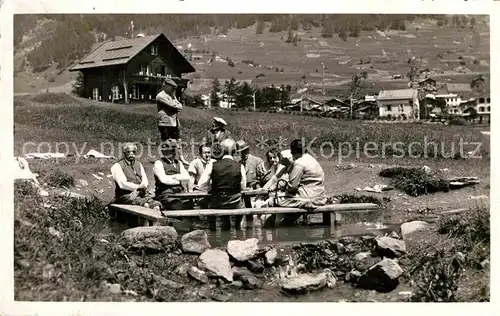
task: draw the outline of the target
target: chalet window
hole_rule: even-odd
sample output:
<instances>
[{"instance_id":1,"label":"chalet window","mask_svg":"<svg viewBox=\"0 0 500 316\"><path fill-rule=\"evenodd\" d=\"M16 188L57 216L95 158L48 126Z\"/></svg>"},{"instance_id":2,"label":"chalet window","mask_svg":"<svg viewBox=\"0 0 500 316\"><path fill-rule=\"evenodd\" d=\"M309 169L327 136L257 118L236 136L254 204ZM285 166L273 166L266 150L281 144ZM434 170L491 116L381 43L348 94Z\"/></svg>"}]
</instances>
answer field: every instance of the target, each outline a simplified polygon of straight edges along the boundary
<instances>
[{"instance_id":1,"label":"chalet window","mask_svg":"<svg viewBox=\"0 0 500 316\"><path fill-rule=\"evenodd\" d=\"M99 88L93 88L92 93L93 93L92 95L92 99L94 100L98 100L99 98Z\"/></svg>"},{"instance_id":2,"label":"chalet window","mask_svg":"<svg viewBox=\"0 0 500 316\"><path fill-rule=\"evenodd\" d=\"M487 106L487 112L490 112L490 106Z\"/></svg>"},{"instance_id":3,"label":"chalet window","mask_svg":"<svg viewBox=\"0 0 500 316\"><path fill-rule=\"evenodd\" d=\"M114 86L112 89L112 98L113 100L118 99L119 99L120 94L119 93L119 86Z\"/></svg>"},{"instance_id":4,"label":"chalet window","mask_svg":"<svg viewBox=\"0 0 500 316\"><path fill-rule=\"evenodd\" d=\"M488 104L490 103L491 99L488 97L486 100Z\"/></svg>"},{"instance_id":5,"label":"chalet window","mask_svg":"<svg viewBox=\"0 0 500 316\"><path fill-rule=\"evenodd\" d=\"M480 98L479 101L479 103L485 103L485 99L484 98Z\"/></svg>"},{"instance_id":6,"label":"chalet window","mask_svg":"<svg viewBox=\"0 0 500 316\"><path fill-rule=\"evenodd\" d=\"M156 45L152 45L151 48L151 55L156 56L158 55L158 46Z\"/></svg>"},{"instance_id":7,"label":"chalet window","mask_svg":"<svg viewBox=\"0 0 500 316\"><path fill-rule=\"evenodd\" d=\"M392 109L391 105L387 105L386 108L387 111L391 112L392 110Z\"/></svg>"},{"instance_id":8,"label":"chalet window","mask_svg":"<svg viewBox=\"0 0 500 316\"><path fill-rule=\"evenodd\" d=\"M479 107L479 112L484 112L485 108L486 107L483 106Z\"/></svg>"}]
</instances>

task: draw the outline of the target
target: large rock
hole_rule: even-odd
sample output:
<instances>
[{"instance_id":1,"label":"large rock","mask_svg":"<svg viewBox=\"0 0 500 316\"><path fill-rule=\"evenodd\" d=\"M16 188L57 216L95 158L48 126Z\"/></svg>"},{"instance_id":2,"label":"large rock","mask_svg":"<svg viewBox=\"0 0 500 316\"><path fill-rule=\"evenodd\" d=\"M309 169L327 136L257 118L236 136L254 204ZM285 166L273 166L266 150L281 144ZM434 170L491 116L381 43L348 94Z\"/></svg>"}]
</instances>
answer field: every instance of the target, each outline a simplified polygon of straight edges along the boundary
<instances>
[{"instance_id":1,"label":"large rock","mask_svg":"<svg viewBox=\"0 0 500 316\"><path fill-rule=\"evenodd\" d=\"M411 221L413 222L408 222L401 225L401 233L404 240L409 234L416 232L429 230L431 226L429 223L422 221Z\"/></svg>"},{"instance_id":2,"label":"large rock","mask_svg":"<svg viewBox=\"0 0 500 316\"><path fill-rule=\"evenodd\" d=\"M244 241L237 240L233 240L229 241L227 247L227 251L232 257L238 261L242 262L254 258L257 254L259 249L258 244L258 238L251 238Z\"/></svg>"},{"instance_id":3,"label":"large rock","mask_svg":"<svg viewBox=\"0 0 500 316\"><path fill-rule=\"evenodd\" d=\"M183 235L181 239L182 250L185 252L188 252L200 254L211 247L207 236L206 232L202 230L196 230Z\"/></svg>"},{"instance_id":4,"label":"large rock","mask_svg":"<svg viewBox=\"0 0 500 316\"><path fill-rule=\"evenodd\" d=\"M355 262L355 266L357 270L364 271L371 267L375 264L380 261L380 257L373 257L371 253L372 252L363 252L359 253L354 256Z\"/></svg>"},{"instance_id":5,"label":"large rock","mask_svg":"<svg viewBox=\"0 0 500 316\"><path fill-rule=\"evenodd\" d=\"M284 279L281 286L282 290L286 292L295 293L302 293L317 290L322 288L326 286L327 282L327 277L326 273L321 273L319 274L300 274L293 277Z\"/></svg>"},{"instance_id":6,"label":"large rock","mask_svg":"<svg viewBox=\"0 0 500 316\"><path fill-rule=\"evenodd\" d=\"M275 263L277 256L278 258L278 253L276 248L273 248L271 249L265 253L265 256L267 264L272 265Z\"/></svg>"},{"instance_id":7,"label":"large rock","mask_svg":"<svg viewBox=\"0 0 500 316\"><path fill-rule=\"evenodd\" d=\"M250 289L257 289L262 287L263 283L263 282L256 277L253 273L246 268L242 267L234 267L232 268L233 274L233 278L242 282L245 288Z\"/></svg>"},{"instance_id":8,"label":"large rock","mask_svg":"<svg viewBox=\"0 0 500 316\"><path fill-rule=\"evenodd\" d=\"M212 249L208 249L199 257L201 265L205 269L220 277L224 278L226 281L231 282L233 281L233 274L229 260L229 257L227 253L221 250Z\"/></svg>"},{"instance_id":9,"label":"large rock","mask_svg":"<svg viewBox=\"0 0 500 316\"><path fill-rule=\"evenodd\" d=\"M188 269L187 273L193 278L201 282L202 283L208 283L209 281L209 280L205 272L193 266L192 266Z\"/></svg>"},{"instance_id":10,"label":"large rock","mask_svg":"<svg viewBox=\"0 0 500 316\"><path fill-rule=\"evenodd\" d=\"M392 259L385 258L381 261L372 267L358 279L358 286L365 289L374 290L381 292L389 292L395 289L399 284L399 278L403 272L402 268Z\"/></svg>"},{"instance_id":11,"label":"large rock","mask_svg":"<svg viewBox=\"0 0 500 316\"><path fill-rule=\"evenodd\" d=\"M168 250L175 245L178 235L175 229L169 226L148 226L144 227L138 227L125 230L121 234L121 243L125 246L135 249L140 249L158 251Z\"/></svg>"},{"instance_id":12,"label":"large rock","mask_svg":"<svg viewBox=\"0 0 500 316\"><path fill-rule=\"evenodd\" d=\"M402 255L406 253L406 245L404 241L396 239L389 237L376 237L377 249L378 253L383 257L395 258Z\"/></svg>"}]
</instances>

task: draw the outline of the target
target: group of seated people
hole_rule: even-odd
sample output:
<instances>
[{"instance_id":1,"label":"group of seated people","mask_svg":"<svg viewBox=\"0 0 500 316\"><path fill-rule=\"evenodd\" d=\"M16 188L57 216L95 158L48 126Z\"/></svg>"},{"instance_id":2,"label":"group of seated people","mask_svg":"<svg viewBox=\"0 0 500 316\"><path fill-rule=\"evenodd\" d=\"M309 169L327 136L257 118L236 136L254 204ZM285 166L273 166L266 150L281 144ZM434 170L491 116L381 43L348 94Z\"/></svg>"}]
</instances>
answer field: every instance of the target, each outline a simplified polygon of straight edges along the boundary
<instances>
[{"instance_id":1,"label":"group of seated people","mask_svg":"<svg viewBox=\"0 0 500 316\"><path fill-rule=\"evenodd\" d=\"M244 140L234 141L226 131L223 140L212 130L215 137L207 141L212 136L205 137L199 148L199 156L189 163L187 169L179 159L179 147L176 140L170 138L161 145L162 157L155 162L153 170L155 185L155 194L148 193L148 181L143 165L136 160L137 147L131 143L123 145L123 158L112 166L111 172L116 184L115 197L111 203L140 205L162 211L192 209L194 205L192 199L184 199L170 196L174 193L200 191L209 192L211 197L199 199L198 203L201 208L224 209L238 209L248 207L283 207L314 208L325 204L324 173L322 168L314 157L305 151L301 140L291 141L290 149L282 151L272 147L266 154L265 160L250 153L250 147ZM242 190L262 189L273 193L266 196L252 198L251 205L246 205L242 196ZM266 221L270 220L285 223L293 223L300 215L289 214L285 216L264 216L259 219ZM222 119L214 118L214 125L221 125ZM229 218L223 218L223 223L228 224ZM240 222L242 216L236 218L236 222Z\"/></svg>"}]
</instances>

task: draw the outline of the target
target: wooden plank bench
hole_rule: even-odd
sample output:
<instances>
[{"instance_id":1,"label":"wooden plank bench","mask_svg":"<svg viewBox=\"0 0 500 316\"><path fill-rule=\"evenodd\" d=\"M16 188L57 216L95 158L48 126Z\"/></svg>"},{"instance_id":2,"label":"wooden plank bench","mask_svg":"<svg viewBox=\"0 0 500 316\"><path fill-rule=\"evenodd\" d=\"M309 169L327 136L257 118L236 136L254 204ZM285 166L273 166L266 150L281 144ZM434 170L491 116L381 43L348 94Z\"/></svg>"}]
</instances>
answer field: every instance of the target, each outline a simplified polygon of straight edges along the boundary
<instances>
[{"instance_id":1,"label":"wooden plank bench","mask_svg":"<svg viewBox=\"0 0 500 316\"><path fill-rule=\"evenodd\" d=\"M322 206L317 208L308 210L299 208L278 207L256 208L230 209L196 209L188 210L164 211L165 217L158 212L150 209L139 206L113 204L109 207L116 211L131 214L143 219L145 224L154 225L156 222L163 221L167 218L175 218L198 217L202 216L211 217L233 216L237 215L244 216L248 216L270 214L296 214L300 213L305 215L319 213L323 214L323 224L327 225L331 225L331 212L335 217L334 224L341 224L341 212L364 211L370 211L378 209L378 205L370 203L355 203L351 204L334 204Z\"/></svg>"},{"instance_id":2,"label":"wooden plank bench","mask_svg":"<svg viewBox=\"0 0 500 316\"><path fill-rule=\"evenodd\" d=\"M125 213L137 217L140 226L152 226L156 224L160 224L166 222L166 218L159 212L152 209L136 205L112 204L108 206L111 211Z\"/></svg>"}]
</instances>

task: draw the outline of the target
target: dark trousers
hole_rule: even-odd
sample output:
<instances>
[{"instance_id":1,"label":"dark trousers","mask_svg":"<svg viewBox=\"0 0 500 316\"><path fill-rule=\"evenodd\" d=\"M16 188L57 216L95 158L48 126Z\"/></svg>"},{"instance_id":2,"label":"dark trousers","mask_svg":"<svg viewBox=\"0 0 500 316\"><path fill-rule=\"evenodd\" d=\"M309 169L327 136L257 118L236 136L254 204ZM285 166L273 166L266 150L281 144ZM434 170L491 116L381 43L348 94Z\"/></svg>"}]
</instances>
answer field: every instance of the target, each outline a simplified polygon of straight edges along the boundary
<instances>
[{"instance_id":1,"label":"dark trousers","mask_svg":"<svg viewBox=\"0 0 500 316\"><path fill-rule=\"evenodd\" d=\"M237 193L238 194L216 194L212 195L210 205L211 209L241 209L245 207L241 194ZM221 219L222 229L227 230L231 228L230 216L222 216ZM235 222L236 228L238 228L243 216L238 214L235 218ZM210 225L213 229L215 226L215 219L213 218L210 223Z\"/></svg>"},{"instance_id":2,"label":"dark trousers","mask_svg":"<svg viewBox=\"0 0 500 316\"><path fill-rule=\"evenodd\" d=\"M177 140L180 139L180 131L178 126L158 126L160 134L161 140L163 142L164 142L168 139L173 139Z\"/></svg>"}]
</instances>

